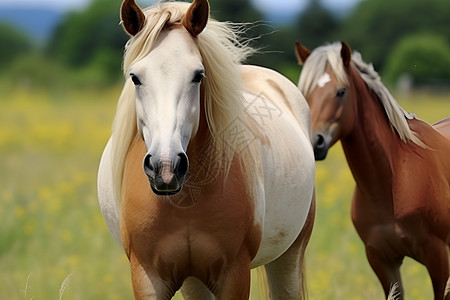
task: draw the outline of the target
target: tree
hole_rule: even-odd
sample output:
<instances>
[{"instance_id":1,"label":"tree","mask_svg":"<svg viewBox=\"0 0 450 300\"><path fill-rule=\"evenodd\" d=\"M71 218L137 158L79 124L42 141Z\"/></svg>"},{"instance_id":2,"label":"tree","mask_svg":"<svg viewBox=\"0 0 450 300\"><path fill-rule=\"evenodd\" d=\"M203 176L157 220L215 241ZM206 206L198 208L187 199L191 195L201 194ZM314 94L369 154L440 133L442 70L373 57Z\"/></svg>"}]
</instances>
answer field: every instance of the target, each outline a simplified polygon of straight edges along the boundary
<instances>
[{"instance_id":1,"label":"tree","mask_svg":"<svg viewBox=\"0 0 450 300\"><path fill-rule=\"evenodd\" d=\"M450 79L450 47L446 40L442 37L431 34L415 34L404 38L396 45L388 59L384 74L388 81L395 82L401 75L406 74L411 77L416 85L445 83L449 85Z\"/></svg>"},{"instance_id":2,"label":"tree","mask_svg":"<svg viewBox=\"0 0 450 300\"><path fill-rule=\"evenodd\" d=\"M327 9L322 6L319 0L311 0L309 5L299 17L297 24L295 24L296 38L298 41L312 49L322 45L327 42L333 42L332 38L336 31L338 26L338 21Z\"/></svg>"},{"instance_id":3,"label":"tree","mask_svg":"<svg viewBox=\"0 0 450 300\"><path fill-rule=\"evenodd\" d=\"M120 3L116 1L114 5L108 0L94 0L89 7L82 11L76 12L71 12L56 29L48 45L47 52L52 58L55 58L71 68L78 69L92 65L103 68L104 74L112 78L116 78L120 77L121 64L124 46L128 38L119 24L120 20Z\"/></svg>"},{"instance_id":4,"label":"tree","mask_svg":"<svg viewBox=\"0 0 450 300\"><path fill-rule=\"evenodd\" d=\"M12 62L17 58L27 53L29 53L33 50L32 43L29 37L24 33L7 24L0 23L0 72L2 72L9 67Z\"/></svg>"},{"instance_id":5,"label":"tree","mask_svg":"<svg viewBox=\"0 0 450 300\"><path fill-rule=\"evenodd\" d=\"M254 22L262 19L262 15L258 11L254 9L249 0L210 0L211 13L212 17L220 21L228 21L240 23Z\"/></svg>"},{"instance_id":6,"label":"tree","mask_svg":"<svg viewBox=\"0 0 450 300\"><path fill-rule=\"evenodd\" d=\"M360 3L357 7L343 22L340 32L339 37L349 43L353 49L359 50L362 54L366 61L370 61L374 63L375 68L381 70L386 61L387 56L400 39L404 36L418 32L434 32L435 34L445 36L449 42L450 36L450 12L448 5L448 0L367 0Z\"/></svg>"}]
</instances>

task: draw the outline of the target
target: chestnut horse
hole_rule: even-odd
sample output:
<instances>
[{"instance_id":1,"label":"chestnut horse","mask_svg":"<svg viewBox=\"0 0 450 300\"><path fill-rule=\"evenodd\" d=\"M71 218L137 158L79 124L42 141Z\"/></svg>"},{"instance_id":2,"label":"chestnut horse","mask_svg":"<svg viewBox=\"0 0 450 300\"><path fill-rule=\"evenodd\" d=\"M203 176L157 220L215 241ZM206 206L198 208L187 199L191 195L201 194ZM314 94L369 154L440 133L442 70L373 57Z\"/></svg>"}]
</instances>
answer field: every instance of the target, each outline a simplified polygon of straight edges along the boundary
<instances>
[{"instance_id":1,"label":"chestnut horse","mask_svg":"<svg viewBox=\"0 0 450 300\"><path fill-rule=\"evenodd\" d=\"M403 110L382 83L372 66L363 62L358 52L352 52L347 43L336 43L320 47L311 52L298 42L295 49L299 62L303 67L298 86L306 97L311 109L313 143L316 160L325 159L328 150L336 141L340 140L348 163L356 183L352 206L352 221L365 246L368 261L379 279L387 296L391 286L399 282L398 290L403 295L399 268L404 257L408 256L425 265L431 278L436 299L443 299L449 274L448 250L450 229L450 118L432 127Z\"/></svg>"},{"instance_id":2,"label":"chestnut horse","mask_svg":"<svg viewBox=\"0 0 450 300\"><path fill-rule=\"evenodd\" d=\"M162 2L142 11L133 0L124 0L121 9L122 24L131 38L126 46L123 64L126 82L118 104L111 138L103 152L98 175L98 189L100 205L106 222L115 239L122 245L130 262L132 285L136 299L170 299L180 287L185 299L248 299L250 288L250 269L265 265L272 299L300 299L303 289L303 256L311 233L314 213L314 155L310 140L310 112L306 101L295 85L275 71L240 64L253 50L240 40L236 26L209 19L209 4L207 0L195 0L192 4L176 2Z\"/></svg>"}]
</instances>

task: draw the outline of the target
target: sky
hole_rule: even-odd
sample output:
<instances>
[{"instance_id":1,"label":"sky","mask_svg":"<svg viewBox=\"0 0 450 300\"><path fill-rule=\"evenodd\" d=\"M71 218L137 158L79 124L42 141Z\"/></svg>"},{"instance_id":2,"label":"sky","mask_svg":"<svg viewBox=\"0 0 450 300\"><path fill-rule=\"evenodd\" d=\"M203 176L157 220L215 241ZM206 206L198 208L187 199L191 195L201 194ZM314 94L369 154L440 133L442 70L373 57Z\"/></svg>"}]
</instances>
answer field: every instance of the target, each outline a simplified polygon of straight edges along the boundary
<instances>
[{"instance_id":1,"label":"sky","mask_svg":"<svg viewBox=\"0 0 450 300\"><path fill-rule=\"evenodd\" d=\"M289 12L293 14L301 12L305 8L306 8L310 0L251 0L252 3L260 10L264 12L271 12L276 11L280 13L287 13ZM346 9L361 1L362 0L321 0L321 3L327 7L337 7Z\"/></svg>"},{"instance_id":2,"label":"sky","mask_svg":"<svg viewBox=\"0 0 450 300\"><path fill-rule=\"evenodd\" d=\"M91 0L0 0L0 8L10 6L32 7L51 8L61 10L75 9L84 7ZM254 5L263 12L273 12L282 13L286 12L297 13L307 6L309 0L251 0ZM361 0L321 0L323 4L329 7L334 7L338 6L343 7L350 7ZM145 6L155 1L153 0L138 0L138 3L142 4Z\"/></svg>"}]
</instances>

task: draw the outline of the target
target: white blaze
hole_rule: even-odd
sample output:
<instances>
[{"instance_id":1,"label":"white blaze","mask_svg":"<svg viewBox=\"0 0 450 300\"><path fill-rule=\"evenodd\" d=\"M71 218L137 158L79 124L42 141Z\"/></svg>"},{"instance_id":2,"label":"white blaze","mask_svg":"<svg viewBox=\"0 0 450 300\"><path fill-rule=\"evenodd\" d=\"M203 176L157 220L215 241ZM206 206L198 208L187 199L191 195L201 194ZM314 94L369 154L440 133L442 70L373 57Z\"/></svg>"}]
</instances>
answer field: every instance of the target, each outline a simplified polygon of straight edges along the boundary
<instances>
[{"instance_id":1,"label":"white blaze","mask_svg":"<svg viewBox=\"0 0 450 300\"><path fill-rule=\"evenodd\" d=\"M318 80L318 83L317 83L320 88L324 87L327 83L331 81L331 79L328 73L323 74Z\"/></svg>"}]
</instances>

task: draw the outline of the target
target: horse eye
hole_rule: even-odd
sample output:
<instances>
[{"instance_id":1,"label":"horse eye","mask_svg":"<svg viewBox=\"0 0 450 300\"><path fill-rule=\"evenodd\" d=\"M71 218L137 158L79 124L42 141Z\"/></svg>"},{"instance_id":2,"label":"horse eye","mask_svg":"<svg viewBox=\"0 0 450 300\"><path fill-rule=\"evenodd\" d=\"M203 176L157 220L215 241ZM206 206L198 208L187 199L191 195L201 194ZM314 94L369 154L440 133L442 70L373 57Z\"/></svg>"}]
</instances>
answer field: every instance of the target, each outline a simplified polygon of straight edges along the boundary
<instances>
[{"instance_id":1,"label":"horse eye","mask_svg":"<svg viewBox=\"0 0 450 300\"><path fill-rule=\"evenodd\" d=\"M347 90L345 89L347 88L342 88L338 90L336 94L337 99L338 98L341 98L345 96Z\"/></svg>"},{"instance_id":2,"label":"horse eye","mask_svg":"<svg viewBox=\"0 0 450 300\"><path fill-rule=\"evenodd\" d=\"M196 72L192 81L194 83L199 83L201 82L205 75L203 70Z\"/></svg>"},{"instance_id":3,"label":"horse eye","mask_svg":"<svg viewBox=\"0 0 450 300\"><path fill-rule=\"evenodd\" d=\"M138 77L134 74L130 74L132 80L135 86L137 86L141 85L141 83Z\"/></svg>"}]
</instances>

